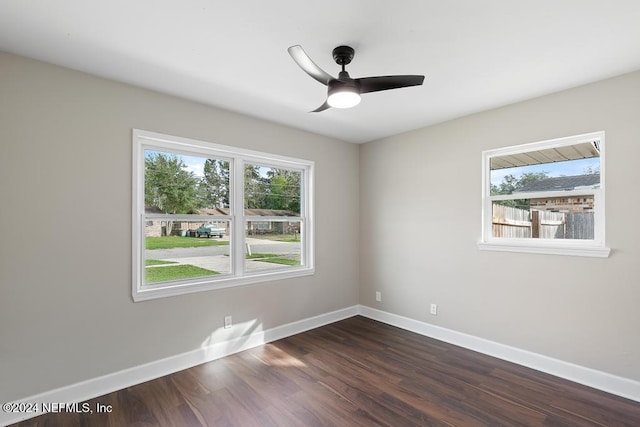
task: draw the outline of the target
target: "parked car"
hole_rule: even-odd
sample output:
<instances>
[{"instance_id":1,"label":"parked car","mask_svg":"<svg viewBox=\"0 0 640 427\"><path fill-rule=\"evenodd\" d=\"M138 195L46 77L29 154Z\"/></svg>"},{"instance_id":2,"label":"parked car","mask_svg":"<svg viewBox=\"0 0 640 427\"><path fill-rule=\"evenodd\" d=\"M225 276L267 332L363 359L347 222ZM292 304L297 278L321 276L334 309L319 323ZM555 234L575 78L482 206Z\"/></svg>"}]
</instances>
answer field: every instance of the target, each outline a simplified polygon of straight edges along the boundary
<instances>
[{"instance_id":1,"label":"parked car","mask_svg":"<svg viewBox=\"0 0 640 427\"><path fill-rule=\"evenodd\" d=\"M197 228L196 233L197 237L205 237L209 238L212 236L216 236L220 238L224 236L225 232L225 228L220 228L213 224L207 224Z\"/></svg>"}]
</instances>

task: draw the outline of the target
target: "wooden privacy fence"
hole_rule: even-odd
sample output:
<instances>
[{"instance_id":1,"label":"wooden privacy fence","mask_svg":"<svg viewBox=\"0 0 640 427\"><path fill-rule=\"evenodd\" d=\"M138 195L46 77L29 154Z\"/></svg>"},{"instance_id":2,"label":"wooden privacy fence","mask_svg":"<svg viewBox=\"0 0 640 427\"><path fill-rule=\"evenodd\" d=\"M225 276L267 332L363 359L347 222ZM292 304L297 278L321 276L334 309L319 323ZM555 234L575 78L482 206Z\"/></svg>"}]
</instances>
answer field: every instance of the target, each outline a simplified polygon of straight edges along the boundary
<instances>
[{"instance_id":1,"label":"wooden privacy fence","mask_svg":"<svg viewBox=\"0 0 640 427\"><path fill-rule=\"evenodd\" d=\"M594 239L594 212L589 212L574 213L570 212L556 212L540 210L527 210L493 203L493 237L519 238L566 239Z\"/></svg>"}]
</instances>

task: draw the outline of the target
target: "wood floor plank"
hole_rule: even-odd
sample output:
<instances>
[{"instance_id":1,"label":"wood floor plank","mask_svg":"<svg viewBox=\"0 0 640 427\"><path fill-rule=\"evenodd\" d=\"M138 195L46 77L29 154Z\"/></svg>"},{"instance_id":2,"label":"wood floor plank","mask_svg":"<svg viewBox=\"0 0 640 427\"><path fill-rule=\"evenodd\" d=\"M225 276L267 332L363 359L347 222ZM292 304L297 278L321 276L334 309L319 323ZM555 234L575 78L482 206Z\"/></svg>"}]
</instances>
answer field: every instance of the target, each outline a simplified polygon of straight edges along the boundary
<instances>
[{"instance_id":1,"label":"wood floor plank","mask_svg":"<svg viewBox=\"0 0 640 427\"><path fill-rule=\"evenodd\" d=\"M21 422L17 426L259 426L488 426L640 426L640 403L632 401L562 379L358 316L351 318L87 401L93 409L97 404L112 405L111 413L51 413Z\"/></svg>"}]
</instances>

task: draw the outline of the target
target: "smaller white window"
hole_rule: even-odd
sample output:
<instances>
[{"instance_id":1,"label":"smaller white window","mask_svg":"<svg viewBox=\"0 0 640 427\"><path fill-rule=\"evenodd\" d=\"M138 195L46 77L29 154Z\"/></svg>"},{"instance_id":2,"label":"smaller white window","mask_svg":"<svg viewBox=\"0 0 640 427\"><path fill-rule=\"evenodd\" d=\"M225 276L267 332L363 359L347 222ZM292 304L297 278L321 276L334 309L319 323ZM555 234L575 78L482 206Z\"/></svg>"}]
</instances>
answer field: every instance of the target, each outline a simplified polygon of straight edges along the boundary
<instances>
[{"instance_id":1,"label":"smaller white window","mask_svg":"<svg viewBox=\"0 0 640 427\"><path fill-rule=\"evenodd\" d=\"M479 245L480 249L489 250L601 257L608 257L610 250L605 245L605 235L604 194L605 190L604 167L604 154L605 136L603 131L587 134L491 150L483 152L483 184L482 239Z\"/></svg>"}]
</instances>

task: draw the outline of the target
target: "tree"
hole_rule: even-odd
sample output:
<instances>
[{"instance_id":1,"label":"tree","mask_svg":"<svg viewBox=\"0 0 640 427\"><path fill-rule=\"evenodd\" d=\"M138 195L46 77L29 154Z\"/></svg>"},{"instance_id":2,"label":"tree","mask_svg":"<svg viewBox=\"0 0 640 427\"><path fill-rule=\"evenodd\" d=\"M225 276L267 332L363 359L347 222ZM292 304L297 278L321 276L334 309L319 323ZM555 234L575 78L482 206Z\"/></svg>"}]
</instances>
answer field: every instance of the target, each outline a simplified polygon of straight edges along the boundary
<instances>
[{"instance_id":1,"label":"tree","mask_svg":"<svg viewBox=\"0 0 640 427\"><path fill-rule=\"evenodd\" d=\"M300 213L301 172L293 171L284 169L270 168L265 173L260 166L254 165L245 165L245 206L250 209L259 209L286 210Z\"/></svg>"},{"instance_id":2,"label":"tree","mask_svg":"<svg viewBox=\"0 0 640 427\"><path fill-rule=\"evenodd\" d=\"M173 155L154 152L145 158L145 205L158 207L163 213L172 214L185 214L196 213L199 205L197 186L199 181L192 173L186 170L186 166L182 160Z\"/></svg>"},{"instance_id":3,"label":"tree","mask_svg":"<svg viewBox=\"0 0 640 427\"><path fill-rule=\"evenodd\" d=\"M266 208L265 198L266 194L265 183L260 174L260 168L258 165L246 164L244 172L245 188L245 208L250 209L262 209Z\"/></svg>"},{"instance_id":4,"label":"tree","mask_svg":"<svg viewBox=\"0 0 640 427\"><path fill-rule=\"evenodd\" d=\"M266 203L269 209L287 210L299 213L300 209L300 173L282 169L272 169L267 173L268 183L266 198Z\"/></svg>"},{"instance_id":5,"label":"tree","mask_svg":"<svg viewBox=\"0 0 640 427\"><path fill-rule=\"evenodd\" d=\"M505 176L502 181L498 186L491 184L491 195L512 194L519 191L534 182L549 178L548 173L546 172L530 172L528 173L524 173L518 178L511 174Z\"/></svg>"},{"instance_id":6,"label":"tree","mask_svg":"<svg viewBox=\"0 0 640 427\"><path fill-rule=\"evenodd\" d=\"M518 178L511 174L505 176L499 185L492 184L490 189L491 195L507 195L515 193L521 190L534 182L549 178L548 172L532 172L524 173ZM529 209L529 199L513 199L495 202L501 205L515 207L522 209Z\"/></svg>"},{"instance_id":7,"label":"tree","mask_svg":"<svg viewBox=\"0 0 640 427\"><path fill-rule=\"evenodd\" d=\"M205 207L229 207L229 162L220 160L207 159L204 164L203 176L199 186Z\"/></svg>"}]
</instances>

